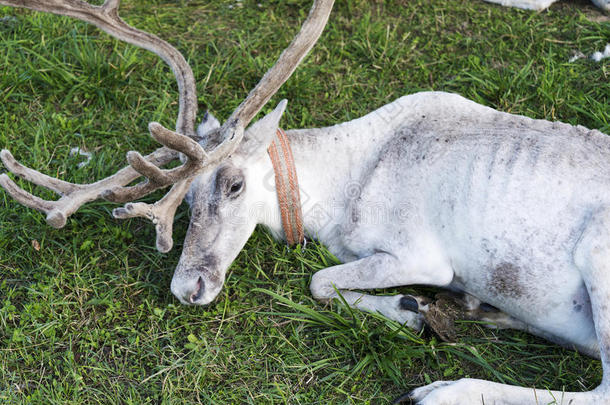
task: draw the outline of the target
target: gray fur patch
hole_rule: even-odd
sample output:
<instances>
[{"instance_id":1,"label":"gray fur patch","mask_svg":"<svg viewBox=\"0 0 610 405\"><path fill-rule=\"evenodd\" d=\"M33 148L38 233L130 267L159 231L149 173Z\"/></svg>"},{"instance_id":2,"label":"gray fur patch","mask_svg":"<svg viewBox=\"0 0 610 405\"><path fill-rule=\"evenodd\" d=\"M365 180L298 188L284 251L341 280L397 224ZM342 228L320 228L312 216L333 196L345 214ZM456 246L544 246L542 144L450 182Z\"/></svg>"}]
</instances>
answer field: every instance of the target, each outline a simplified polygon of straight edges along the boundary
<instances>
[{"instance_id":1,"label":"gray fur patch","mask_svg":"<svg viewBox=\"0 0 610 405\"><path fill-rule=\"evenodd\" d=\"M513 263L503 262L490 270L491 277L489 282L489 286L492 291L499 295L512 298L518 298L524 295L524 289L520 282L520 277L521 269Z\"/></svg>"}]
</instances>

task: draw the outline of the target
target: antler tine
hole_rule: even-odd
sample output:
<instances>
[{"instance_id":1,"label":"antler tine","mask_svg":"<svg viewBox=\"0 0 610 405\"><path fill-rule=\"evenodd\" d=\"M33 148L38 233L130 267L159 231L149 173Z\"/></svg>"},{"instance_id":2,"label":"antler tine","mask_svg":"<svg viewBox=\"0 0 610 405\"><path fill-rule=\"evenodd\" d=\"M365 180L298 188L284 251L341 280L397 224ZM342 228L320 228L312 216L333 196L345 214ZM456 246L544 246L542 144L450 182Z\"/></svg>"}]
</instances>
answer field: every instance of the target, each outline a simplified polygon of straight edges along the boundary
<instances>
[{"instance_id":1,"label":"antler tine","mask_svg":"<svg viewBox=\"0 0 610 405\"><path fill-rule=\"evenodd\" d=\"M123 207L117 208L113 210L113 217L123 219L137 217L143 217L151 220L155 226L157 235L156 246L160 252L165 253L172 249L173 241L172 237L173 227L173 221L177 207L180 205L194 178L190 178L176 183L162 199L153 204L149 204L140 202L127 204Z\"/></svg>"},{"instance_id":2,"label":"antler tine","mask_svg":"<svg viewBox=\"0 0 610 405\"><path fill-rule=\"evenodd\" d=\"M51 13L75 18L94 25L111 35L120 40L148 50L156 54L168 64L172 70L178 85L179 95L179 110L176 127L177 132L191 137L195 137L195 124L197 109L196 85L192 70L181 53L167 42L152 34L137 29L124 22L118 15L118 8L121 0L106 0L102 6L95 6L81 0L0 0L0 5L4 5Z\"/></svg>"},{"instance_id":3,"label":"antler tine","mask_svg":"<svg viewBox=\"0 0 610 405\"><path fill-rule=\"evenodd\" d=\"M289 45L281 54L277 61L266 73L245 99L225 122L221 128L221 132L225 140L210 153L210 160L218 161L229 155L237 148L243 137L245 128L254 117L292 74L296 68L318 40L327 22L335 0L314 0L308 16L298 33Z\"/></svg>"},{"instance_id":4,"label":"antler tine","mask_svg":"<svg viewBox=\"0 0 610 405\"><path fill-rule=\"evenodd\" d=\"M60 228L64 226L66 222L66 217L56 211L59 205L59 201L47 201L31 194L22 189L18 186L5 174L0 174L0 184L9 194L13 198L20 203L28 207L47 214L47 223L56 228Z\"/></svg>"},{"instance_id":5,"label":"antler tine","mask_svg":"<svg viewBox=\"0 0 610 405\"><path fill-rule=\"evenodd\" d=\"M77 184L66 182L43 174L35 170L29 168L19 163L8 150L4 149L0 153L0 159L4 165L9 171L30 182L47 188L61 195L68 194L82 188L82 186Z\"/></svg>"},{"instance_id":6,"label":"antler tine","mask_svg":"<svg viewBox=\"0 0 610 405\"><path fill-rule=\"evenodd\" d=\"M327 22L335 0L314 0L308 16L298 33L289 45L281 54L275 64L269 69L247 97L232 114L223 127L224 130L235 123L245 128L254 117L292 74L302 60L316 43L320 36Z\"/></svg>"},{"instance_id":7,"label":"antler tine","mask_svg":"<svg viewBox=\"0 0 610 405\"><path fill-rule=\"evenodd\" d=\"M141 176L129 166L122 169L112 176L91 184L75 184L52 178L37 171L26 167L17 162L7 150L1 150L0 158L5 166L15 174L35 184L42 186L62 195L61 199L54 201L44 200L29 193L18 186L5 174L0 175L0 186L4 188L10 196L23 205L46 214L47 223L56 228L61 228L66 225L67 218L75 212L85 203L102 198L105 191L119 184L127 184ZM156 165L162 166L176 159L177 152L164 147L146 156L146 159ZM115 202L110 195L109 200Z\"/></svg>"},{"instance_id":8,"label":"antler tine","mask_svg":"<svg viewBox=\"0 0 610 405\"><path fill-rule=\"evenodd\" d=\"M186 162L177 168L166 170L161 170L154 164L148 161L139 153L135 151L128 152L127 159L132 168L148 179L132 187L116 187L105 192L103 197L114 202L125 202L132 201L160 188L168 186L184 179L194 177L203 166L207 154L197 142L190 138L182 136L165 128L159 123L151 122L148 127L152 137L160 143L171 149L181 152L187 157Z\"/></svg>"}]
</instances>

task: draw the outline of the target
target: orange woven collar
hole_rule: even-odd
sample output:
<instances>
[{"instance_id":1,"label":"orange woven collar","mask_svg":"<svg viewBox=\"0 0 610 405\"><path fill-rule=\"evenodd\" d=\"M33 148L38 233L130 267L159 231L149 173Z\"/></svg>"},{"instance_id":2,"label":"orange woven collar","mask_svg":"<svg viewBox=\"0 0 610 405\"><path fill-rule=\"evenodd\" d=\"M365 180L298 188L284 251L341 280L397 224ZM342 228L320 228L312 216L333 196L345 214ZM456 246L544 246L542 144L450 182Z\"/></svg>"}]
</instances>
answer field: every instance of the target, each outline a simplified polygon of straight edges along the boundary
<instances>
[{"instance_id":1,"label":"orange woven collar","mask_svg":"<svg viewBox=\"0 0 610 405\"><path fill-rule=\"evenodd\" d=\"M275 176L275 182L283 227L288 245L302 244L304 241L304 231L299 188L295 165L291 149L286 134L283 130L278 128L275 139L268 148L268 152L271 160Z\"/></svg>"}]
</instances>

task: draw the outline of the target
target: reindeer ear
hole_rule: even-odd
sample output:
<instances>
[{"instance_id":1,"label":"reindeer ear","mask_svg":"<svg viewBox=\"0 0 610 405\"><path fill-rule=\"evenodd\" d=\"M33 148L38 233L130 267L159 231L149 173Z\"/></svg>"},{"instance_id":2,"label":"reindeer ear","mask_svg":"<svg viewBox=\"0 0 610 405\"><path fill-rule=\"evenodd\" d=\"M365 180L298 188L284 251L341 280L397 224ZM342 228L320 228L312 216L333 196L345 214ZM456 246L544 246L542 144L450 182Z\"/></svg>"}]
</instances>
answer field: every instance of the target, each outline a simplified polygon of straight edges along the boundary
<instances>
[{"instance_id":1,"label":"reindeer ear","mask_svg":"<svg viewBox=\"0 0 610 405\"><path fill-rule=\"evenodd\" d=\"M243 139L238 148L236 153L247 158L252 157L258 158L262 153L266 153L267 149L275 137L279 124L281 118L287 105L287 100L283 99L274 110L250 126L246 131Z\"/></svg>"},{"instance_id":2,"label":"reindeer ear","mask_svg":"<svg viewBox=\"0 0 610 405\"><path fill-rule=\"evenodd\" d=\"M197 133L197 140L204 150L209 151L213 149L220 144L223 140L220 135L220 123L213 114L208 111L206 111L201 122L198 126L196 131Z\"/></svg>"}]
</instances>

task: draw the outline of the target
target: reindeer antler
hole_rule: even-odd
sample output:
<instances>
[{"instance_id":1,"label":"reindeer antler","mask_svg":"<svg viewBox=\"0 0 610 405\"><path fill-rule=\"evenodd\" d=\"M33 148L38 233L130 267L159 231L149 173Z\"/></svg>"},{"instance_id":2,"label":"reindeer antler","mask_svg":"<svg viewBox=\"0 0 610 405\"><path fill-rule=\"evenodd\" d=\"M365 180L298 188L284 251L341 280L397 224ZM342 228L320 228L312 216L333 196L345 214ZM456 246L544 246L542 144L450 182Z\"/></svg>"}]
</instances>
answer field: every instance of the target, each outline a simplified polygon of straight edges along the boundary
<instances>
[{"instance_id":1,"label":"reindeer antler","mask_svg":"<svg viewBox=\"0 0 610 405\"><path fill-rule=\"evenodd\" d=\"M126 155L130 165L111 176L92 184L73 184L53 178L19 164L7 150L0 151L0 158L9 171L33 183L47 188L61 195L58 201L47 201L33 195L20 188L5 174L0 175L0 185L15 199L22 204L45 213L50 225L59 228L64 226L68 217L86 203L101 198L114 202L127 202L140 198L158 189L174 184L166 196L153 205L142 203L130 203L113 211L116 218L147 217L156 225L158 250L165 252L170 250L172 245L172 229L174 214L195 177L206 167L219 163L234 151L243 137L245 127L294 71L300 62L317 41L328 19L334 0L315 0L309 15L300 31L272 68L268 70L261 80L221 128L224 141L208 154L193 138L197 108L196 88L193 73L182 54L168 43L152 34L138 30L124 22L118 15L119 0L106 0L102 6L94 6L82 0L0 0L0 5L20 7L72 17L92 24L120 40L149 50L161 57L172 69L179 87L179 112L176 125L176 132L169 130L157 123L150 123L149 128L152 137L165 146L144 157L133 150ZM158 168L178 158L180 153L187 157L184 164L176 168L165 170ZM147 179L135 186L123 187L142 175Z\"/></svg>"},{"instance_id":2,"label":"reindeer antler","mask_svg":"<svg viewBox=\"0 0 610 405\"><path fill-rule=\"evenodd\" d=\"M52 227L60 228L64 226L68 217L86 203L103 197L114 202L123 202L141 197L159 188L188 177L187 171L195 167L202 167L205 153L201 147L189 138L195 136L195 122L197 111L196 85L192 71L182 54L167 42L154 35L137 29L125 23L118 15L119 0L106 0L102 6L94 6L82 0L0 0L0 5L20 7L72 17L92 24L120 40L149 50L161 57L171 68L178 84L179 96L179 110L175 132L167 130L158 124L151 125L150 129L152 137L169 148L161 148L144 158L138 152L128 152L128 160L131 166L121 170L114 175L92 184L78 185L57 180L19 164L8 151L4 150L0 153L0 157L5 165L11 172L36 184L47 188L61 195L58 201L46 201L32 195L19 187L6 175L0 175L0 185L17 201L31 208L37 209L47 215L47 221ZM154 172L154 176L135 187L121 188L142 175L146 177L152 173L150 166L162 166L179 157L179 151L188 157L186 163L180 168L169 170L172 182L158 172ZM171 226L161 229L157 226L157 248L163 252L171 249ZM170 243L159 244L159 241L169 239ZM193 143L199 150L193 154ZM158 234L160 230L170 236Z\"/></svg>"}]
</instances>

